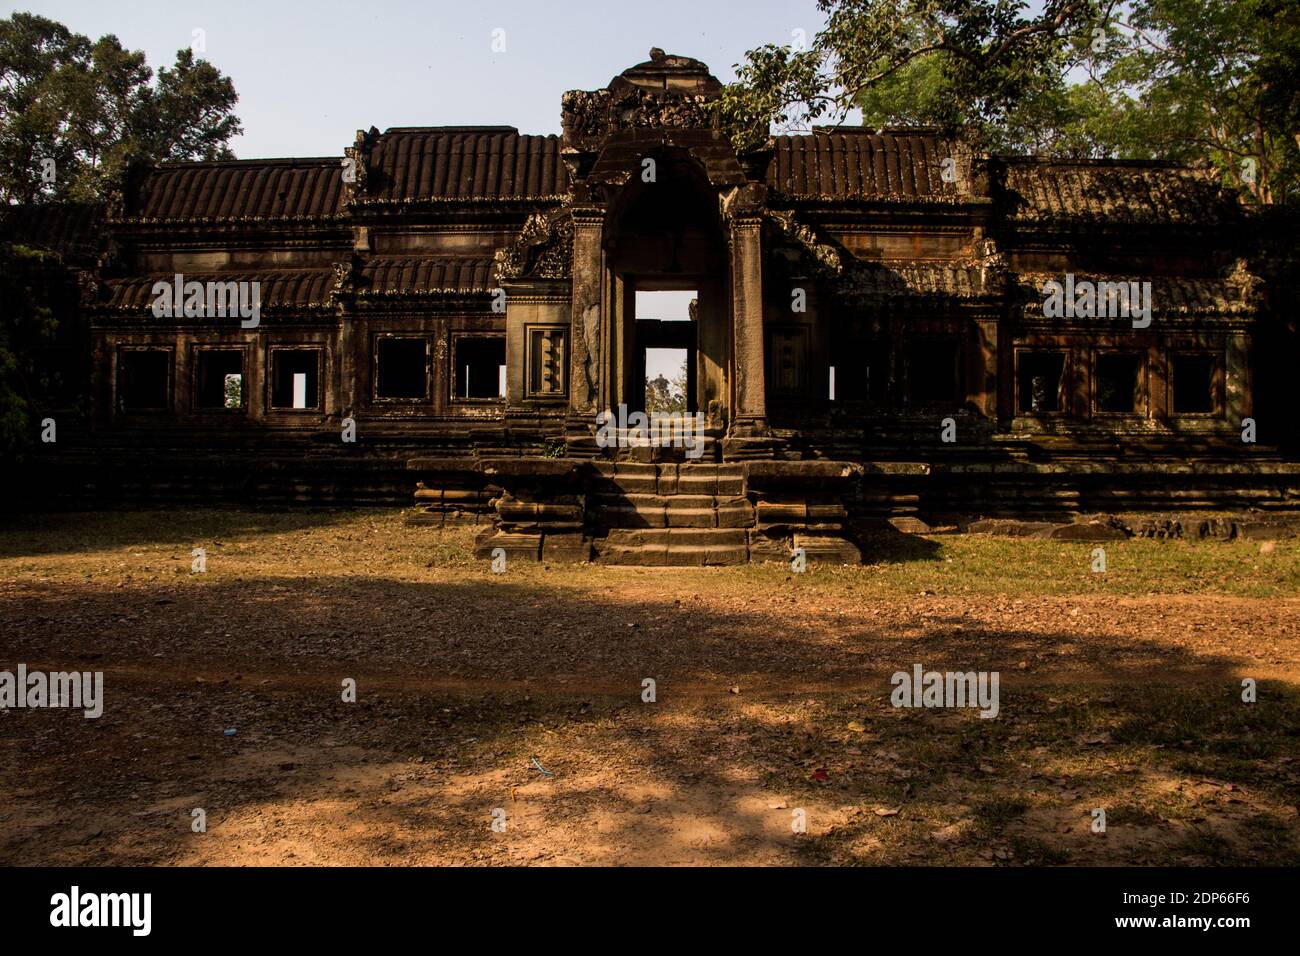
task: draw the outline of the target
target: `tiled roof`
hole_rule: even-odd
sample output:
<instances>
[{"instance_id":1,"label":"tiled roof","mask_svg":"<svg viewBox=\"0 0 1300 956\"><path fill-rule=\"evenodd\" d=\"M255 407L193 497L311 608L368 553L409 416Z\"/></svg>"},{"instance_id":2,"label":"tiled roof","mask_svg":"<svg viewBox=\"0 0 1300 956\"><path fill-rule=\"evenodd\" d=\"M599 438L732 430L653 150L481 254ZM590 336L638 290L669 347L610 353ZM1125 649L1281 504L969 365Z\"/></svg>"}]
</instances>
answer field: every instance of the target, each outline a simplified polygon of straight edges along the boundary
<instances>
[{"instance_id":1,"label":"tiled roof","mask_svg":"<svg viewBox=\"0 0 1300 956\"><path fill-rule=\"evenodd\" d=\"M330 305L330 294L334 286L335 274L332 270L289 270L210 274L184 274L184 281L212 282L258 282L260 308L320 308ZM174 274L153 274L151 275L109 280L105 283L108 293L107 307L111 309L126 312L150 310L155 299L154 286L159 282L173 283Z\"/></svg>"},{"instance_id":2,"label":"tiled roof","mask_svg":"<svg viewBox=\"0 0 1300 956\"><path fill-rule=\"evenodd\" d=\"M876 261L852 261L837 284L837 293L844 296L891 297L937 297L968 299L1000 293L1001 286L994 288L986 287L986 273L980 264L968 261L949 261L880 260Z\"/></svg>"},{"instance_id":3,"label":"tiled roof","mask_svg":"<svg viewBox=\"0 0 1300 956\"><path fill-rule=\"evenodd\" d=\"M238 219L282 219L320 217L339 213L343 191L341 158L283 159L165 164L152 168L145 177L134 203L125 211L125 218L151 220Z\"/></svg>"},{"instance_id":4,"label":"tiled roof","mask_svg":"<svg viewBox=\"0 0 1300 956\"><path fill-rule=\"evenodd\" d=\"M553 135L522 135L510 128L465 129L447 128L390 129L377 138L369 157L368 201L390 202L559 199L568 191L567 171L560 157L560 139Z\"/></svg>"},{"instance_id":5,"label":"tiled roof","mask_svg":"<svg viewBox=\"0 0 1300 956\"><path fill-rule=\"evenodd\" d=\"M487 291L495 285L491 280L492 258L382 258L369 261L361 266L362 281L358 289L359 296L440 294L461 294Z\"/></svg>"},{"instance_id":6,"label":"tiled roof","mask_svg":"<svg viewBox=\"0 0 1300 956\"><path fill-rule=\"evenodd\" d=\"M778 193L795 198L858 199L905 199L913 201L952 202L969 197L968 187L960 181L944 182L943 160L957 157L966 148L954 139L936 132L892 130L877 132L852 130L844 132L816 132L812 134L774 137L775 154L768 168L767 185Z\"/></svg>"},{"instance_id":7,"label":"tiled roof","mask_svg":"<svg viewBox=\"0 0 1300 956\"><path fill-rule=\"evenodd\" d=\"M1163 163L1103 161L1051 161L1035 159L1006 159L1002 185L1008 218L1014 221L1088 220L1127 223L1206 223L1221 220L1232 203L1213 177L1192 168Z\"/></svg>"},{"instance_id":8,"label":"tiled roof","mask_svg":"<svg viewBox=\"0 0 1300 956\"><path fill-rule=\"evenodd\" d=\"M1242 314L1254 311L1242 285L1231 278L1204 278L1140 275L1088 275L1075 273L1074 279L1075 286L1084 281L1120 283L1151 282L1150 302L1153 314L1168 315ZM1019 298L1024 304L1025 316L1041 316L1046 295L1041 291L1049 280L1064 285L1065 277L1059 273L1018 273L1015 278Z\"/></svg>"},{"instance_id":9,"label":"tiled roof","mask_svg":"<svg viewBox=\"0 0 1300 956\"><path fill-rule=\"evenodd\" d=\"M0 210L0 230L7 239L59 253L66 256L91 255L97 250L99 241L98 227L102 216L102 207L97 205L68 203L41 203L32 205L10 206Z\"/></svg>"}]
</instances>

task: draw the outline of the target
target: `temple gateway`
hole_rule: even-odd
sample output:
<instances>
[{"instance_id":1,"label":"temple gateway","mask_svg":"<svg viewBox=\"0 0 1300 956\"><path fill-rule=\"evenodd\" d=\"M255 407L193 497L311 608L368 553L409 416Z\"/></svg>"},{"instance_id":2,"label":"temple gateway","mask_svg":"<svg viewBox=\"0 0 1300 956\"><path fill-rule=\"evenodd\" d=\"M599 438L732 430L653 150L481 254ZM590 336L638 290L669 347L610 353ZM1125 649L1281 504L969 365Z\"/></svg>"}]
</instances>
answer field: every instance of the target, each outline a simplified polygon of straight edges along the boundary
<instances>
[{"instance_id":1,"label":"temple gateway","mask_svg":"<svg viewBox=\"0 0 1300 956\"><path fill-rule=\"evenodd\" d=\"M35 207L6 214L9 235L60 250L77 286L52 355L73 385L47 400L60 440L37 448L34 474L45 493L88 504L124 497L417 504L420 522L481 524L480 553L531 559L700 564L787 558L798 547L811 560L860 561L863 527L996 517L1070 519L1084 514L1288 508L1299 491L1290 367L1296 355L1293 220L1240 204L1209 171L1156 162L1072 161L981 154L957 131L929 128L820 128L737 153L710 108L721 87L702 62L657 51L601 88L562 96L562 135L527 135L507 126L368 129L336 157L166 164L132 171L109 208Z\"/></svg>"}]
</instances>

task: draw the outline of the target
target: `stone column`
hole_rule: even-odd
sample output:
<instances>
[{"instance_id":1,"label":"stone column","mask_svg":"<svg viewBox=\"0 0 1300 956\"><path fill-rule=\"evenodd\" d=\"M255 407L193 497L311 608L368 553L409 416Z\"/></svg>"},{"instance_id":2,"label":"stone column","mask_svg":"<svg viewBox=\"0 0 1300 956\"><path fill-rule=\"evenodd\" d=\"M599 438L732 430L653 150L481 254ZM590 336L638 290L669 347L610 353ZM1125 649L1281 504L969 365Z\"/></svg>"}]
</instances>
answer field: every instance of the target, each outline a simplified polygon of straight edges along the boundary
<instances>
[{"instance_id":1,"label":"stone column","mask_svg":"<svg viewBox=\"0 0 1300 956\"><path fill-rule=\"evenodd\" d=\"M573 209L573 240L569 418L573 426L583 422L594 427L601 395L601 373L604 344L601 339L602 290L604 269L602 245L604 210L594 207Z\"/></svg>"},{"instance_id":2,"label":"stone column","mask_svg":"<svg viewBox=\"0 0 1300 956\"><path fill-rule=\"evenodd\" d=\"M1253 415L1252 397L1253 391L1250 371L1250 336L1245 333L1234 333L1227 336L1225 344L1224 389L1224 405L1225 417L1230 429L1240 432L1242 420Z\"/></svg>"},{"instance_id":3,"label":"stone column","mask_svg":"<svg viewBox=\"0 0 1300 956\"><path fill-rule=\"evenodd\" d=\"M764 345L761 232L761 220L756 211L731 216L732 388L733 403L729 433L736 437L761 437L767 434L765 403L765 349Z\"/></svg>"},{"instance_id":4,"label":"stone column","mask_svg":"<svg viewBox=\"0 0 1300 956\"><path fill-rule=\"evenodd\" d=\"M976 319L977 350L973 367L976 373L968 389L968 400L974 403L991 422L999 421L998 336L998 318Z\"/></svg>"}]
</instances>

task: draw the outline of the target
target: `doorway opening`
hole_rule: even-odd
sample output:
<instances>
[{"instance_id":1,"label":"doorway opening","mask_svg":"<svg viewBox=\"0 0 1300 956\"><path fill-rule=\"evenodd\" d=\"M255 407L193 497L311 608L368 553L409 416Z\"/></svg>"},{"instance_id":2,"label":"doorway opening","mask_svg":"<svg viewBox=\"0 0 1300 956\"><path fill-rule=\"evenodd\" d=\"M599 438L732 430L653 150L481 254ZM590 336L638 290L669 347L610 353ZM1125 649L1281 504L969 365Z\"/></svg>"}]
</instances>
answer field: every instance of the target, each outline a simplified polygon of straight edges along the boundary
<instances>
[{"instance_id":1,"label":"doorway opening","mask_svg":"<svg viewBox=\"0 0 1300 956\"><path fill-rule=\"evenodd\" d=\"M635 337L638 379L632 393L642 401L645 413L691 414L697 411L696 386L696 367L698 294L696 290L636 290L634 298Z\"/></svg>"}]
</instances>

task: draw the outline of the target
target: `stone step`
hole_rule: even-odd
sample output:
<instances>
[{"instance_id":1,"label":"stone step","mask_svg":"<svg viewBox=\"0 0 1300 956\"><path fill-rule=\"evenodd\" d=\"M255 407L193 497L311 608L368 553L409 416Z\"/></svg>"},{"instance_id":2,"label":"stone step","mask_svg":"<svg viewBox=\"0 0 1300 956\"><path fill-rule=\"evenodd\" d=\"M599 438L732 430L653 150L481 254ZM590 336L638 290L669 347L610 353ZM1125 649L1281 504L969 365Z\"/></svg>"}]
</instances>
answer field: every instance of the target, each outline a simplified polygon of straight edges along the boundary
<instances>
[{"instance_id":1,"label":"stone step","mask_svg":"<svg viewBox=\"0 0 1300 956\"><path fill-rule=\"evenodd\" d=\"M629 430L615 429L607 439L614 444L599 449L602 453L621 461L648 463L653 462L718 462L721 458L722 443L716 436L695 434L692 438L692 449L672 442L672 433L668 432L667 444L647 444L638 442L635 435Z\"/></svg>"},{"instance_id":2,"label":"stone step","mask_svg":"<svg viewBox=\"0 0 1300 956\"><path fill-rule=\"evenodd\" d=\"M483 561L503 557L508 561L523 561L527 562L548 561L575 563L589 561L592 550L591 541L577 532L509 532L488 528L477 536L474 549L474 557Z\"/></svg>"},{"instance_id":3,"label":"stone step","mask_svg":"<svg viewBox=\"0 0 1300 956\"><path fill-rule=\"evenodd\" d=\"M655 566L711 566L745 564L748 560L748 550L745 531L741 529L702 529L675 528L671 529L623 529L595 542L596 564Z\"/></svg>"},{"instance_id":4,"label":"stone step","mask_svg":"<svg viewBox=\"0 0 1300 956\"><path fill-rule=\"evenodd\" d=\"M592 491L615 490L628 494L698 494L738 496L745 492L745 481L742 466L733 464L666 463L621 462L598 462L596 466L599 476L592 481Z\"/></svg>"},{"instance_id":5,"label":"stone step","mask_svg":"<svg viewBox=\"0 0 1300 956\"><path fill-rule=\"evenodd\" d=\"M670 546L744 547L748 541L746 529L686 528L612 528L606 537L600 540L599 547Z\"/></svg>"},{"instance_id":6,"label":"stone step","mask_svg":"<svg viewBox=\"0 0 1300 956\"><path fill-rule=\"evenodd\" d=\"M595 494L588 497L588 517L595 525L610 528L746 528L754 522L754 508L746 498L711 495Z\"/></svg>"}]
</instances>

